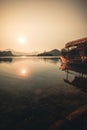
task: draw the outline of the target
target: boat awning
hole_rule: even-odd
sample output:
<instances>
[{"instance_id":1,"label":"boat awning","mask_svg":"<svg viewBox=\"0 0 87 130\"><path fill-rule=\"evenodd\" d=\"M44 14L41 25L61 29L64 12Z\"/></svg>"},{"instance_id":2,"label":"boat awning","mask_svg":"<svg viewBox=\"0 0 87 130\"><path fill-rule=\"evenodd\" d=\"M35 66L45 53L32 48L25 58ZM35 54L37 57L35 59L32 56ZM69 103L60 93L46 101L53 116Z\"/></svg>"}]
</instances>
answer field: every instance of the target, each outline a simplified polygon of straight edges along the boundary
<instances>
[{"instance_id":1,"label":"boat awning","mask_svg":"<svg viewBox=\"0 0 87 130\"><path fill-rule=\"evenodd\" d=\"M65 48L68 48L73 46L77 46L83 44L87 44L87 37L85 38L83 38L78 40L72 41L66 44L65 43Z\"/></svg>"}]
</instances>

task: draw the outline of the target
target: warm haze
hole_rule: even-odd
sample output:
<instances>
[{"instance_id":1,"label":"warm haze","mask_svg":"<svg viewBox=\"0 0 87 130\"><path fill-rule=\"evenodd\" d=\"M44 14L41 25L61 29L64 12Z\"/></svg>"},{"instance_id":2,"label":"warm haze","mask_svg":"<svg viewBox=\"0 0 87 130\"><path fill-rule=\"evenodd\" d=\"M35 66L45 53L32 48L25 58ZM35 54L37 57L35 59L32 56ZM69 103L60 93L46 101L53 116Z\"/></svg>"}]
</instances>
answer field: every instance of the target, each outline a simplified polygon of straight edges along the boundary
<instances>
[{"instance_id":1,"label":"warm haze","mask_svg":"<svg viewBox=\"0 0 87 130\"><path fill-rule=\"evenodd\" d=\"M87 7L86 9L87 2L84 0L0 0L0 30L1 28L0 35L0 50L4 50L8 48L11 48L17 51L27 52L38 51L50 50L56 48L56 49L60 49L64 47L64 44L70 41L78 39L85 37L87 37Z\"/></svg>"}]
</instances>

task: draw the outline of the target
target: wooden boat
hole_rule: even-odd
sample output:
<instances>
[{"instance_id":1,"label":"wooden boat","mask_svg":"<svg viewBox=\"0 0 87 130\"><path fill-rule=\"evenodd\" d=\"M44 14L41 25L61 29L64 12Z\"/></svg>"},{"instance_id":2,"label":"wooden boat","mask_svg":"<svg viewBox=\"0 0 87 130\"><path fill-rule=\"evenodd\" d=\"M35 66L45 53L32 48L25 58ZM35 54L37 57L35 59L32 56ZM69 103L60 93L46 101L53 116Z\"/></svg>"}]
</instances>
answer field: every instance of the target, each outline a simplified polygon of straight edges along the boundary
<instances>
[{"instance_id":1,"label":"wooden boat","mask_svg":"<svg viewBox=\"0 0 87 130\"><path fill-rule=\"evenodd\" d=\"M60 59L61 57L62 63L75 64L82 65L87 64L87 37L85 38L83 38L78 40L72 41L68 43L65 44L65 48L63 50L62 48Z\"/></svg>"}]
</instances>

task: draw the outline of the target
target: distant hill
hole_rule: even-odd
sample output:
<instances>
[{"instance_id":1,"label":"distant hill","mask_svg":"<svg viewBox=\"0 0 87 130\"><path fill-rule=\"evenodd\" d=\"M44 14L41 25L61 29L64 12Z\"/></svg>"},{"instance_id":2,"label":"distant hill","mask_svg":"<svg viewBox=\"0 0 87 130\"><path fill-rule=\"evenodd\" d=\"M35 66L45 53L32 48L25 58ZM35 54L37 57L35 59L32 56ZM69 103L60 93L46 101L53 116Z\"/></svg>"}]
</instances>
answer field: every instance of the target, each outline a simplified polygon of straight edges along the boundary
<instances>
[{"instance_id":1,"label":"distant hill","mask_svg":"<svg viewBox=\"0 0 87 130\"><path fill-rule=\"evenodd\" d=\"M10 51L0 51L0 55L1 57L4 56L14 56L12 52Z\"/></svg>"},{"instance_id":2,"label":"distant hill","mask_svg":"<svg viewBox=\"0 0 87 130\"><path fill-rule=\"evenodd\" d=\"M41 53L36 56L59 56L60 55L60 51L57 49L56 49L46 52Z\"/></svg>"},{"instance_id":3,"label":"distant hill","mask_svg":"<svg viewBox=\"0 0 87 130\"><path fill-rule=\"evenodd\" d=\"M0 51L0 56L34 56L38 54L39 53L35 51L33 52L22 52L14 51L13 49L9 48L3 51Z\"/></svg>"},{"instance_id":4,"label":"distant hill","mask_svg":"<svg viewBox=\"0 0 87 130\"><path fill-rule=\"evenodd\" d=\"M27 53L21 52L17 52L12 49L8 49L4 51L0 51L0 57L7 56L59 56L60 55L60 51L57 49L52 50L47 52L39 53L38 55L38 52L33 52Z\"/></svg>"}]
</instances>

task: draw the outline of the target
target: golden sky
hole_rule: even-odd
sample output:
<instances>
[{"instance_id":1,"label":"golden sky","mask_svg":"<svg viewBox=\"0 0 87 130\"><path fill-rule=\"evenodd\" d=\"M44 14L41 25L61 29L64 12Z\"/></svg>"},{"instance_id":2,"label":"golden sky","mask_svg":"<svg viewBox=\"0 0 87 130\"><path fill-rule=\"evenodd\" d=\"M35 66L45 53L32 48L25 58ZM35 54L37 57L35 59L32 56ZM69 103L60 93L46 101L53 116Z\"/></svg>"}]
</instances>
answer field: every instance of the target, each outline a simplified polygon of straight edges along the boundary
<instances>
[{"instance_id":1,"label":"golden sky","mask_svg":"<svg viewBox=\"0 0 87 130\"><path fill-rule=\"evenodd\" d=\"M11 48L17 51L25 52L40 51L55 49L62 49L67 42L81 38L86 37L87 37L87 7L86 9L87 2L84 0L0 0L0 50L4 50L8 48Z\"/></svg>"}]
</instances>

